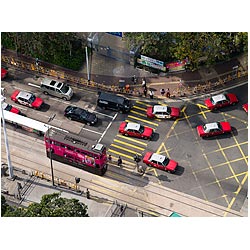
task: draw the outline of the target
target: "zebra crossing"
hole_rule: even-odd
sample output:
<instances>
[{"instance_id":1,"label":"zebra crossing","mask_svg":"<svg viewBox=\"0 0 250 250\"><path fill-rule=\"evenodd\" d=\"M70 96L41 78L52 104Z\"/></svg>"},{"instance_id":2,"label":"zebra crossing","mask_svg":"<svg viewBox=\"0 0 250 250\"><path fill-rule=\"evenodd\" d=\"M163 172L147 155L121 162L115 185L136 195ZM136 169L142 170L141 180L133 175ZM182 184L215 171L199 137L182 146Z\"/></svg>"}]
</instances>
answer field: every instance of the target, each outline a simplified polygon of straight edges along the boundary
<instances>
[{"instance_id":1,"label":"zebra crossing","mask_svg":"<svg viewBox=\"0 0 250 250\"><path fill-rule=\"evenodd\" d=\"M122 158L125 168L132 169L136 168L136 164L133 157L137 154L141 158L143 158L146 149L149 142L148 140L138 139L140 138L128 137L117 133L114 138L112 143L107 151L108 155L111 155L114 163L116 163L119 156ZM140 123L140 124L151 128L155 131L159 125L160 119L153 119L147 118L146 112L149 105L148 103L144 103L140 101L136 101L134 105L128 115L125 121L128 122Z\"/></svg>"}]
</instances>

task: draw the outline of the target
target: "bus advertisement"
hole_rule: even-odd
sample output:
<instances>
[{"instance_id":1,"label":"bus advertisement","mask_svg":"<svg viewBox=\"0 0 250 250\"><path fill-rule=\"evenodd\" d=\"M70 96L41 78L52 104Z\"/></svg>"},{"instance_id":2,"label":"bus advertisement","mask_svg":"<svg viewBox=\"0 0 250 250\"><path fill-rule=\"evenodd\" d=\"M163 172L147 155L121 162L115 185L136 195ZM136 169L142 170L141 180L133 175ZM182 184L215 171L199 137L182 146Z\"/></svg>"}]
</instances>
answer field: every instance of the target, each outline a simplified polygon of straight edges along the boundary
<instances>
[{"instance_id":1,"label":"bus advertisement","mask_svg":"<svg viewBox=\"0 0 250 250\"><path fill-rule=\"evenodd\" d=\"M66 133L53 128L49 128L46 132L44 137L47 155L47 157L51 158L58 161L62 162L84 170L98 175L102 175L106 172L107 168L107 161L106 146L102 144L98 143L93 145L92 141L74 134L70 133Z\"/></svg>"}]
</instances>

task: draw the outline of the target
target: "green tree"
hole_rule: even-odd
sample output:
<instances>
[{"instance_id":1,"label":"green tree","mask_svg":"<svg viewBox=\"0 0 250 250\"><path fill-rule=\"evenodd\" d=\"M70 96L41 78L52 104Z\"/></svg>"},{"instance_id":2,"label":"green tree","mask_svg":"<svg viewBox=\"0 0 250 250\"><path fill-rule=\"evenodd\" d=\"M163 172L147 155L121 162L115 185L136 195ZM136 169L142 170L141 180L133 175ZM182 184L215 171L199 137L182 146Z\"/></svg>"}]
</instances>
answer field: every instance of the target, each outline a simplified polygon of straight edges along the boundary
<instances>
[{"instance_id":1,"label":"green tree","mask_svg":"<svg viewBox=\"0 0 250 250\"><path fill-rule=\"evenodd\" d=\"M1 37L2 46L8 49L14 50L18 53L36 58L54 64L75 70L79 70L85 60L85 53L84 48L86 45L86 39L80 38L79 34L74 32L2 32Z\"/></svg>"},{"instance_id":2,"label":"green tree","mask_svg":"<svg viewBox=\"0 0 250 250\"><path fill-rule=\"evenodd\" d=\"M8 217L88 217L87 210L87 206L76 199L72 199L62 198L60 193L54 193L52 194L48 194L42 196L40 203L34 203L30 204L27 208L15 208L12 210L6 210L3 216Z\"/></svg>"}]
</instances>

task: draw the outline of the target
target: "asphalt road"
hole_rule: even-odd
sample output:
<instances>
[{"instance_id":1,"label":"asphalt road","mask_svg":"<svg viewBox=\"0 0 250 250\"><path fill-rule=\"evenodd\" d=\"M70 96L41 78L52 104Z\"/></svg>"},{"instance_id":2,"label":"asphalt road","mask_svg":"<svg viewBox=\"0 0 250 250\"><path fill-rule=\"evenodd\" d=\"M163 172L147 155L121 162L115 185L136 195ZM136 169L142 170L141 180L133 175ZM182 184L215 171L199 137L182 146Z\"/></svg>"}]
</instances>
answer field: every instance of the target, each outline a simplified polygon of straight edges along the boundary
<instances>
[{"instance_id":1,"label":"asphalt road","mask_svg":"<svg viewBox=\"0 0 250 250\"><path fill-rule=\"evenodd\" d=\"M111 171L105 174L110 178L136 186L147 185L148 180L161 185L223 206L228 209L240 210L247 194L248 129L248 120L247 115L241 106L247 102L247 84L236 88L231 91L238 96L240 102L237 106L231 107L215 112L207 111L203 101L205 97L199 99L173 102L167 105L180 107L183 116L175 121L167 120L151 120L146 117L146 106L159 103L155 101L151 103L145 100L135 99L133 108L127 115L96 108L96 102L97 96L95 92L74 90L76 94L70 102L64 101L54 97L43 95L36 86L36 80L29 79L14 81L10 80L2 81L2 85L6 90L7 103L14 103L8 98L15 88L32 91L45 100L46 106L40 111L33 110L20 105L14 104L29 117L46 122L52 114L56 114L56 118L51 121L51 125L56 126L106 144L108 148L108 153L112 155L114 162L110 164ZM163 171L144 166L146 170L145 174L141 176L142 182L129 178L134 174L136 165L133 160L135 152L142 157L147 151L151 151L166 155L180 163L176 174L170 174ZM117 133L120 122L124 120L143 124L152 127L156 134L152 141L148 141L125 137ZM219 136L212 139L202 139L197 137L196 126L206 122L220 121L225 120L230 122L234 131L228 135ZM63 111L69 104L76 105L90 110L97 113L100 122L95 126L88 126L80 123L67 120L63 115ZM122 175L114 172L117 167L116 160L119 154L123 159ZM30 81L33 85L27 85Z\"/></svg>"}]
</instances>

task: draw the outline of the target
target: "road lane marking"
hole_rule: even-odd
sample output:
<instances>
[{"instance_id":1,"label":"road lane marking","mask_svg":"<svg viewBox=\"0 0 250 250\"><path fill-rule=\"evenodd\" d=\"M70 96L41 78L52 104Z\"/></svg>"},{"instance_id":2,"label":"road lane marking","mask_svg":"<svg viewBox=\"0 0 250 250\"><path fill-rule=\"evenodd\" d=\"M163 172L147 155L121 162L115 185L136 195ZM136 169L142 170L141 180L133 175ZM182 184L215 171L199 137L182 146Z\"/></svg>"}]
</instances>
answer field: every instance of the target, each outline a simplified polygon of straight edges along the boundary
<instances>
[{"instance_id":1,"label":"road lane marking","mask_svg":"<svg viewBox=\"0 0 250 250\"><path fill-rule=\"evenodd\" d=\"M147 109L139 107L140 106L133 106L132 111L135 107L135 109L143 110L142 111L146 112L147 110Z\"/></svg>"},{"instance_id":2,"label":"road lane marking","mask_svg":"<svg viewBox=\"0 0 250 250\"><path fill-rule=\"evenodd\" d=\"M108 115L103 113L98 112L94 110L91 111L94 113L96 113L100 115L108 117L112 119L113 119L113 116ZM116 114L117 114L117 113L116 112Z\"/></svg>"},{"instance_id":3,"label":"road lane marking","mask_svg":"<svg viewBox=\"0 0 250 250\"><path fill-rule=\"evenodd\" d=\"M115 154L121 156L125 157L129 159L134 160L134 157L121 153L112 149L108 149L107 151Z\"/></svg>"},{"instance_id":4,"label":"road lane marking","mask_svg":"<svg viewBox=\"0 0 250 250\"><path fill-rule=\"evenodd\" d=\"M129 143L126 143L126 142L115 139L114 138L114 142L115 142L126 145L130 147L132 147L138 149L142 151L144 151L145 148L142 148Z\"/></svg>"},{"instance_id":5,"label":"road lane marking","mask_svg":"<svg viewBox=\"0 0 250 250\"><path fill-rule=\"evenodd\" d=\"M112 123L116 118L118 114L119 113L116 113L113 118L112 120L109 124L105 130L102 134L98 141L99 144L100 142L101 141L108 130Z\"/></svg>"},{"instance_id":6,"label":"road lane marking","mask_svg":"<svg viewBox=\"0 0 250 250\"><path fill-rule=\"evenodd\" d=\"M149 128L151 128L154 132L156 129L155 128L148 126L150 125L144 125ZM128 122L133 123L133 121L129 120L126 119L125 122Z\"/></svg>"},{"instance_id":7,"label":"road lane marking","mask_svg":"<svg viewBox=\"0 0 250 250\"><path fill-rule=\"evenodd\" d=\"M136 101L136 103L140 104L147 107L151 106L153 106L146 103L140 101Z\"/></svg>"},{"instance_id":8,"label":"road lane marking","mask_svg":"<svg viewBox=\"0 0 250 250\"><path fill-rule=\"evenodd\" d=\"M239 186L236 192L235 191L236 197L233 197L233 198L227 208L225 214L224 212L224 216L226 216L230 210L234 203L238 194L241 190L244 184L248 177L248 172L246 172L246 174Z\"/></svg>"},{"instance_id":9,"label":"road lane marking","mask_svg":"<svg viewBox=\"0 0 250 250\"><path fill-rule=\"evenodd\" d=\"M133 142L143 145L147 146L147 143L139 141L136 140L122 135L120 135L118 133L117 137L119 137Z\"/></svg>"},{"instance_id":10,"label":"road lane marking","mask_svg":"<svg viewBox=\"0 0 250 250\"><path fill-rule=\"evenodd\" d=\"M134 116L128 115L128 118L131 118L136 120L143 121L143 122L148 123L153 125L158 126L159 124L149 121L139 118Z\"/></svg>"},{"instance_id":11,"label":"road lane marking","mask_svg":"<svg viewBox=\"0 0 250 250\"><path fill-rule=\"evenodd\" d=\"M136 152L132 150L130 150L126 148L122 147L112 143L110 146L113 147L120 149L124 151L126 151L130 153L135 154L135 153L141 156L142 154Z\"/></svg>"},{"instance_id":12,"label":"road lane marking","mask_svg":"<svg viewBox=\"0 0 250 250\"><path fill-rule=\"evenodd\" d=\"M101 135L102 135L102 133L92 130L82 127L81 129L94 133Z\"/></svg>"},{"instance_id":13,"label":"road lane marking","mask_svg":"<svg viewBox=\"0 0 250 250\"><path fill-rule=\"evenodd\" d=\"M28 83L28 85L33 87L40 88L40 85L32 84L33 83Z\"/></svg>"}]
</instances>

